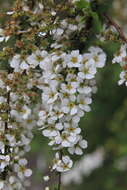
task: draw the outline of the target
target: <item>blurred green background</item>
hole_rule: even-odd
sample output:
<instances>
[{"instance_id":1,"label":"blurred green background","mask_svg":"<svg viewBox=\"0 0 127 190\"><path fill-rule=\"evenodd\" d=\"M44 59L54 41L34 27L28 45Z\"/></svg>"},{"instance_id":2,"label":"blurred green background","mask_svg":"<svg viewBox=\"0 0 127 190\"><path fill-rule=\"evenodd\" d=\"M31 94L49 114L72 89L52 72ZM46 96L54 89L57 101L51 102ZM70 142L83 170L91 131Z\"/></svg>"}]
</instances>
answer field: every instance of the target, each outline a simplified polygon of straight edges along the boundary
<instances>
[{"instance_id":1,"label":"blurred green background","mask_svg":"<svg viewBox=\"0 0 127 190\"><path fill-rule=\"evenodd\" d=\"M104 161L102 165L98 168L94 170L88 175L82 176L82 180L78 183L73 183L69 184L62 189L65 190L126 190L127 188L127 88L123 86L118 87L117 82L119 78L120 69L119 65L113 65L109 62L105 68L100 70L100 72L97 77L97 82L98 90L97 94L93 96L92 112L86 114L80 123L84 136L88 140L89 144L88 149L85 151L84 156L92 153L98 149L99 147L103 147L105 153L104 157ZM48 166L51 161L53 154L47 144L46 139L42 137L41 132L36 130L34 139L32 143L32 147L31 152L27 155L30 161L30 166L33 170L32 183L30 188L27 189L32 190L43 190L45 185L43 181L43 175L47 175L49 170ZM111 7L109 14L111 14L114 19L124 28L125 34L127 31L127 0L118 0L110 1L106 0L110 3ZM7 7L11 7L13 0L0 0L1 9L0 12L3 12ZM78 162L81 160L78 158Z\"/></svg>"}]
</instances>

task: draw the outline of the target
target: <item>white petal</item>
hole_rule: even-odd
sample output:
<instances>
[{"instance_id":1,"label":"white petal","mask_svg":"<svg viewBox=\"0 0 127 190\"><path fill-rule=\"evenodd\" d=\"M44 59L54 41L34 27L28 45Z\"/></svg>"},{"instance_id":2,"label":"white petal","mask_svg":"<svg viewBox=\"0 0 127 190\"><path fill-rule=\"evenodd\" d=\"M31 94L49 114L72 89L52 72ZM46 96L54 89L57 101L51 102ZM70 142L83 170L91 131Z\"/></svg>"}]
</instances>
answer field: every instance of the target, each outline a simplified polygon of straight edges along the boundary
<instances>
[{"instance_id":1,"label":"white petal","mask_svg":"<svg viewBox=\"0 0 127 190\"><path fill-rule=\"evenodd\" d=\"M77 155L82 155L83 153L82 149L80 147L76 147L75 152Z\"/></svg>"},{"instance_id":2,"label":"white petal","mask_svg":"<svg viewBox=\"0 0 127 190\"><path fill-rule=\"evenodd\" d=\"M69 112L69 108L65 106L62 108L62 110L64 113L68 113Z\"/></svg>"},{"instance_id":3,"label":"white petal","mask_svg":"<svg viewBox=\"0 0 127 190\"><path fill-rule=\"evenodd\" d=\"M70 160L69 156L63 156L62 159L65 164L68 164Z\"/></svg>"},{"instance_id":4,"label":"white petal","mask_svg":"<svg viewBox=\"0 0 127 190\"><path fill-rule=\"evenodd\" d=\"M85 140L83 140L79 142L80 147L84 149L88 147L88 142Z\"/></svg>"},{"instance_id":5,"label":"white petal","mask_svg":"<svg viewBox=\"0 0 127 190\"><path fill-rule=\"evenodd\" d=\"M62 146L65 147L70 147L70 142L69 142L65 140L63 141L62 142Z\"/></svg>"},{"instance_id":6,"label":"white petal","mask_svg":"<svg viewBox=\"0 0 127 190\"><path fill-rule=\"evenodd\" d=\"M78 111L76 106L73 108L72 108L70 113L71 115L75 115L77 112Z\"/></svg>"},{"instance_id":7,"label":"white petal","mask_svg":"<svg viewBox=\"0 0 127 190\"><path fill-rule=\"evenodd\" d=\"M24 173L24 174L26 177L30 177L32 174L32 170L30 169L26 169Z\"/></svg>"},{"instance_id":8,"label":"white petal","mask_svg":"<svg viewBox=\"0 0 127 190\"><path fill-rule=\"evenodd\" d=\"M43 132L42 132L44 136L49 137L50 135L50 131L48 130L43 130Z\"/></svg>"},{"instance_id":9,"label":"white petal","mask_svg":"<svg viewBox=\"0 0 127 190\"><path fill-rule=\"evenodd\" d=\"M73 155L75 151L75 148L73 147L69 148L68 149L69 153Z\"/></svg>"},{"instance_id":10,"label":"white petal","mask_svg":"<svg viewBox=\"0 0 127 190\"><path fill-rule=\"evenodd\" d=\"M57 123L59 124L56 124L55 128L59 130L62 130L63 129L63 125L61 123Z\"/></svg>"}]
</instances>

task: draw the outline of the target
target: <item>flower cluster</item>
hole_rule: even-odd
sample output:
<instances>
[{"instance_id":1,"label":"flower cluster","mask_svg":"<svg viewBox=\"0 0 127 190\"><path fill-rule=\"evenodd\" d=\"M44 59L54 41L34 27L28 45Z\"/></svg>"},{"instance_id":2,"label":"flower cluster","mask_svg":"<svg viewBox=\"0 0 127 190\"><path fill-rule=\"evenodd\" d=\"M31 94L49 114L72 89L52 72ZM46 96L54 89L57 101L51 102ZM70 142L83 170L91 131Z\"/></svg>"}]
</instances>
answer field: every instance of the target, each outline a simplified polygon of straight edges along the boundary
<instances>
[{"instance_id":1,"label":"flower cluster","mask_svg":"<svg viewBox=\"0 0 127 190\"><path fill-rule=\"evenodd\" d=\"M41 70L41 75L38 79L37 83L37 87L42 91L42 107L39 113L39 119L37 123L42 130L43 135L49 138L50 142L49 143L50 146L53 146L53 149L62 151L63 149L67 149L70 154L82 155L83 153L82 149L85 149L87 146L87 141L82 138L81 134L81 129L79 128L79 124L80 118L84 116L85 113L91 111L90 105L92 102L92 93L96 91L95 80L95 75L97 71L97 68L101 68L105 65L106 57L105 53L100 48L96 47L89 48L88 53L80 54L79 50L74 50L69 53L66 53L62 51L50 53L42 51L40 53L40 61L38 64ZM62 153L62 157L57 151L56 157L54 161L53 169L55 169L59 172L63 172L69 170L72 166L72 160L67 156ZM37 57L38 50L31 56Z\"/></svg>"},{"instance_id":2,"label":"flower cluster","mask_svg":"<svg viewBox=\"0 0 127 190\"><path fill-rule=\"evenodd\" d=\"M15 189L19 190L23 190L22 181L24 184L25 177L31 176L32 172L31 170L27 168L27 161L24 157L26 152L30 151L30 143L33 137L32 130L34 123L34 119L32 116L31 109L27 106L30 105L30 99L28 96L26 88L26 79L24 82L23 76L21 79L21 75L13 73L8 74L6 71L0 72L0 130L0 189L13 190ZM21 87L25 87L25 92Z\"/></svg>"},{"instance_id":3,"label":"flower cluster","mask_svg":"<svg viewBox=\"0 0 127 190\"><path fill-rule=\"evenodd\" d=\"M92 95L97 91L95 77L98 68L104 67L106 60L106 55L101 48L92 46L85 52L82 47L88 38L87 34L90 30L87 27L87 22L91 17L91 10L92 11L89 0L84 3L91 9L86 15L83 10L79 7L77 1L67 1L58 3L54 1L47 0L46 2L32 4L26 1L17 1L15 7L11 12L7 12L10 18L4 29L0 29L0 40L1 44L0 51L0 58L7 63L0 75L0 106L1 110L0 121L0 149L1 153L0 158L0 174L2 177L2 181L0 181L0 188L9 190L13 189L24 190L22 183L25 179L25 177L29 177L32 173L31 169L27 169L27 161L24 157L25 153L30 150L30 143L33 137L32 128L37 125L40 130L42 130L42 134L49 139L49 144L56 152L52 168L58 172L62 172L70 170L73 164L69 154L83 155L83 149L87 149L87 141L82 137L79 125L80 120L87 112L91 111ZM35 113L39 113L36 120ZM33 107L38 109L35 112ZM48 10L51 5L51 11ZM82 40L79 42L79 37ZM24 25L24 18L26 19Z\"/></svg>"},{"instance_id":4,"label":"flower cluster","mask_svg":"<svg viewBox=\"0 0 127 190\"><path fill-rule=\"evenodd\" d=\"M127 45L125 44L123 44L120 49L114 56L113 60L112 61L113 65L115 63L119 63L122 69L121 73L120 74L120 80L118 81L118 85L122 85L124 82L127 87Z\"/></svg>"},{"instance_id":5,"label":"flower cluster","mask_svg":"<svg viewBox=\"0 0 127 190\"><path fill-rule=\"evenodd\" d=\"M39 119L37 122L37 124L42 131L42 134L50 139L49 145L53 147L54 150L57 150L56 157L54 161L53 169L55 169L59 172L63 172L69 170L72 166L73 163L69 156L62 154L61 156L59 152L65 149L71 154L83 155L82 149L87 148L87 141L82 138L81 133L81 129L79 128L79 124L80 118L84 116L85 113L91 110L90 104L92 103L92 93L96 92L96 88L95 75L97 71L97 68L101 68L105 65L106 57L105 53L98 47L93 47L89 48L88 53L80 54L79 50L73 50L69 53L64 52L60 49L61 48L57 49L58 45L55 44L56 49L50 53L44 50L37 50L24 58L18 54L15 55L10 62L10 67L14 69L14 73L19 73L23 74L25 71L29 79L27 86L28 89L32 89L36 88L40 90L41 96L42 101L39 113ZM27 117L32 111L24 104L23 108L25 112L19 114L15 109L11 110L11 114L16 120L20 118L27 119ZM30 97L25 97L28 102ZM30 74L33 72L35 74Z\"/></svg>"}]
</instances>

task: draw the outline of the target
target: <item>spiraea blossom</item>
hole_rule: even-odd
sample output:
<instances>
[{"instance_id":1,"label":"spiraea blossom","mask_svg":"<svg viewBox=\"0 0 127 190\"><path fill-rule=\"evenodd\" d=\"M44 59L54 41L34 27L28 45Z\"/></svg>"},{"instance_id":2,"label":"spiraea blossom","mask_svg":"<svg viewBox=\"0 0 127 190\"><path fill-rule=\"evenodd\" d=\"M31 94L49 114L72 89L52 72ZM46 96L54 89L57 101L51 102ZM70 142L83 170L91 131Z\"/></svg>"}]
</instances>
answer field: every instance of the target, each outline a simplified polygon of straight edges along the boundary
<instances>
[{"instance_id":1,"label":"spiraea blossom","mask_svg":"<svg viewBox=\"0 0 127 190\"><path fill-rule=\"evenodd\" d=\"M55 154L52 164L52 169L59 173L67 171L71 169L73 165L73 154L82 155L88 144L86 140L82 137L81 130L79 123L81 119L86 113L91 111L92 96L97 90L95 77L98 69L104 67L106 62L106 54L100 47L94 46L82 48L85 38L87 41L87 31L84 38L84 32L87 27L87 21L91 18L91 14L84 14L80 7L77 7L77 1L67 1L63 7L63 0L58 4L50 1L48 5L44 0L43 4L34 2L32 6L26 1L17 1L14 10L7 14L10 18L9 24L5 25L5 29L0 29L0 43L1 41L0 58L6 63L0 72L0 149L0 190L25 190L24 183L27 177L31 177L32 171L27 166L28 162L25 157L25 153L30 151L30 144L33 137L32 131L33 127L42 131L42 135L49 139L48 145L54 150ZM87 0L86 3L91 11L90 2ZM81 34L83 39L79 45L78 44ZM51 11L48 10L51 3Z\"/></svg>"},{"instance_id":2,"label":"spiraea blossom","mask_svg":"<svg viewBox=\"0 0 127 190\"><path fill-rule=\"evenodd\" d=\"M115 63L120 64L120 65L122 69L121 73L120 74L120 80L118 81L118 85L126 84L125 85L127 86L127 44L123 44L120 48L118 52L114 55L114 57L112 61L113 65Z\"/></svg>"},{"instance_id":3,"label":"spiraea blossom","mask_svg":"<svg viewBox=\"0 0 127 190\"><path fill-rule=\"evenodd\" d=\"M42 130L42 134L50 139L49 145L53 147L54 150L61 150L66 148L69 154L75 154L79 155L83 154L82 148L83 149L87 148L87 140L82 139L81 132L79 125L80 118L84 116L85 112L91 111L90 105L92 102L92 93L94 92L92 84L96 73L98 68L105 66L106 57L105 53L100 48L96 47L91 47L86 54L80 54L79 50L73 50L69 53L59 51L59 57L56 52L51 53L47 53L47 57L43 60L44 68L40 62L39 65L41 70L40 75L37 82L38 87L42 92L42 104L41 109L39 113L39 119L37 123ZM55 158L53 169L55 169L59 172L63 172L70 169L72 166L72 162L67 155L63 155L68 160L66 168L63 160L57 152L57 162ZM49 62L46 61L49 60Z\"/></svg>"},{"instance_id":4,"label":"spiraea blossom","mask_svg":"<svg viewBox=\"0 0 127 190\"><path fill-rule=\"evenodd\" d=\"M91 111L92 95L95 91L95 82L94 82L97 69L104 66L106 60L106 56L102 49L95 47L91 47L87 53L81 54L79 50L73 50L69 53L63 51L59 49L59 54L56 49L50 53L46 51L42 50L37 50L30 55L26 56L24 60L22 60L21 56L17 55L12 58L10 62L10 67L14 68L15 76L19 73L22 74L26 71L28 77L31 84L28 89L36 88L40 90L41 94L41 103L37 124L42 131L42 133L44 136L49 138L49 145L53 147L54 150L61 151L66 148L68 151L68 155L64 155L62 152L62 158L60 154L61 153L57 153L58 162L55 161L55 166L51 167L59 172L63 172L68 170L73 166L73 162L69 156L71 154L83 155L83 149L87 148L87 141L82 138L81 133L81 129L79 128L79 124L80 118L84 116L85 112ZM10 115L17 121L21 122L22 119L27 120L31 114L31 109L27 105L29 105L30 97L25 95L24 99L28 102L24 105L23 105L21 110L16 111L17 103L12 105L15 108L10 111ZM29 141L26 137L22 137L25 141L29 143ZM15 96L14 101L18 102L16 95ZM25 66L27 63L27 67L20 67L24 64ZM30 76L31 71L35 74ZM33 58L33 63L29 61ZM36 71L32 71L33 67ZM15 166L20 169L20 166ZM15 170L19 172L19 169Z\"/></svg>"},{"instance_id":5,"label":"spiraea blossom","mask_svg":"<svg viewBox=\"0 0 127 190\"><path fill-rule=\"evenodd\" d=\"M31 108L28 106L31 102L29 97L28 96L28 91L25 90L25 92L20 88L21 86L26 88L27 83L25 79L25 83L20 81L23 80L23 77L19 79L20 82L20 87L17 82L17 76L20 77L19 74L15 73L11 73L9 74L5 71L1 72L0 73L0 90L1 94L0 99L0 104L1 108L0 113L0 165L0 174L2 181L0 179L0 190L4 189L11 190L15 189L22 190L23 188L22 184L25 179L25 177L27 177L31 176L32 172L31 170L27 168L27 161L24 157L26 152L30 151L30 143L33 137L32 131L34 118L32 118Z\"/></svg>"}]
</instances>

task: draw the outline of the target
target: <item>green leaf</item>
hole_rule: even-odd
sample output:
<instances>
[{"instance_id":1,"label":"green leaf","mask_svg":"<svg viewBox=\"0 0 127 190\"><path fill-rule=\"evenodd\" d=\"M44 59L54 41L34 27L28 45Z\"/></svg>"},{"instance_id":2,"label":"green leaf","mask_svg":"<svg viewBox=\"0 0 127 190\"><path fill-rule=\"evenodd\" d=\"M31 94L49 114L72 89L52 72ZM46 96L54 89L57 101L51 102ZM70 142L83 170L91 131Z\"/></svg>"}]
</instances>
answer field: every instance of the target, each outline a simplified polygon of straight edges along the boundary
<instances>
[{"instance_id":1,"label":"green leaf","mask_svg":"<svg viewBox=\"0 0 127 190\"><path fill-rule=\"evenodd\" d=\"M109 56L113 56L113 54L117 52L119 49L121 45L121 43L120 42L106 41L104 42L100 42L100 45L103 49Z\"/></svg>"},{"instance_id":2,"label":"green leaf","mask_svg":"<svg viewBox=\"0 0 127 190\"><path fill-rule=\"evenodd\" d=\"M109 11L112 5L113 1L114 0L92 0L91 3L91 7L93 11L98 12L99 15L101 16L105 13Z\"/></svg>"},{"instance_id":3,"label":"green leaf","mask_svg":"<svg viewBox=\"0 0 127 190\"><path fill-rule=\"evenodd\" d=\"M89 8L90 6L89 2L87 2L84 0L79 0L76 4L79 9Z\"/></svg>"},{"instance_id":4,"label":"green leaf","mask_svg":"<svg viewBox=\"0 0 127 190\"><path fill-rule=\"evenodd\" d=\"M93 27L93 31L98 34L99 33L101 32L102 28L102 24L100 19L97 13L95 12L91 12L92 20L93 18L92 23Z\"/></svg>"},{"instance_id":5,"label":"green leaf","mask_svg":"<svg viewBox=\"0 0 127 190\"><path fill-rule=\"evenodd\" d=\"M8 70L9 69L9 65L8 60L0 60L0 70Z\"/></svg>"}]
</instances>

